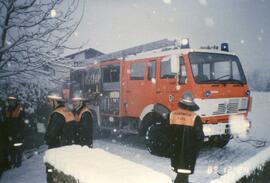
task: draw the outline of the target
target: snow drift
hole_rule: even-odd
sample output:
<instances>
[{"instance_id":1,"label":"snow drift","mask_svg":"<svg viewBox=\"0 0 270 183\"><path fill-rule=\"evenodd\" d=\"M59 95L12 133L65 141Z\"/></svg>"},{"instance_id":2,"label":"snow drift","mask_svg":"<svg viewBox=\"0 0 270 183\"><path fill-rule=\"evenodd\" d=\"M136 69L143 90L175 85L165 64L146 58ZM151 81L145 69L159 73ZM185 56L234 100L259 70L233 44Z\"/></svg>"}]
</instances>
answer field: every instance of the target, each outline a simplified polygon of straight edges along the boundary
<instances>
[{"instance_id":1,"label":"snow drift","mask_svg":"<svg viewBox=\"0 0 270 183\"><path fill-rule=\"evenodd\" d=\"M86 183L90 182L101 183L107 182L105 183L147 183L151 182L160 183L171 183L172 181L170 177L164 174L155 171L142 165L132 162L98 148L91 149L85 146L83 147L75 145L52 149L46 151L44 158L44 162L48 163L56 169L64 174L73 176L80 182Z\"/></svg>"},{"instance_id":2,"label":"snow drift","mask_svg":"<svg viewBox=\"0 0 270 183\"><path fill-rule=\"evenodd\" d=\"M270 160L270 148L268 148L260 152L255 156L251 158L247 161L235 167L230 171L226 174L222 176L218 179L212 180L211 183L234 183L239 181L242 179L253 179L248 177L257 176L254 174L258 174L258 171L265 171L265 166L269 166Z\"/></svg>"}]
</instances>

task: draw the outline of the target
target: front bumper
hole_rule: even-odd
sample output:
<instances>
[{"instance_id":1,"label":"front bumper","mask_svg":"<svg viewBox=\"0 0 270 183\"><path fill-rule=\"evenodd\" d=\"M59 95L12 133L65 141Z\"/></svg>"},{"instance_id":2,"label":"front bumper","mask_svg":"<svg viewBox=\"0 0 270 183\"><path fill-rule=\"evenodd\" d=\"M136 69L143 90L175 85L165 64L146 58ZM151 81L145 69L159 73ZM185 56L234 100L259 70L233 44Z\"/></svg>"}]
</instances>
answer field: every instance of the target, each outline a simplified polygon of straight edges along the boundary
<instances>
[{"instance_id":1,"label":"front bumper","mask_svg":"<svg viewBox=\"0 0 270 183\"><path fill-rule=\"evenodd\" d=\"M217 124L204 124L203 126L203 130L205 137L208 137L216 135L223 135L230 134L230 127L229 123L219 123Z\"/></svg>"},{"instance_id":2,"label":"front bumper","mask_svg":"<svg viewBox=\"0 0 270 183\"><path fill-rule=\"evenodd\" d=\"M208 138L212 136L225 135L230 135L232 134L231 131L230 123L226 122L222 123L214 124L203 124L203 131L206 138ZM250 121L246 121L248 122L248 127L242 127L245 128L247 133L248 133L251 127L251 123Z\"/></svg>"}]
</instances>

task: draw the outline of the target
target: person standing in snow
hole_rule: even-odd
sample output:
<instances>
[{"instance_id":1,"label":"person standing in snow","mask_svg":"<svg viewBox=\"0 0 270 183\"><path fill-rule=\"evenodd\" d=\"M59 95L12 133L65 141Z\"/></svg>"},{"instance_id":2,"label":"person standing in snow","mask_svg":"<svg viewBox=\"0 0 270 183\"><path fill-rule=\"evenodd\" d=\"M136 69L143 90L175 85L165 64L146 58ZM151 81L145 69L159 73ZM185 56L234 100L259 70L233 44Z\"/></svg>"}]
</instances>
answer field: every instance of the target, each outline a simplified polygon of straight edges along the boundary
<instances>
[{"instance_id":1,"label":"person standing in snow","mask_svg":"<svg viewBox=\"0 0 270 183\"><path fill-rule=\"evenodd\" d=\"M6 130L4 124L4 104L0 98L0 178L2 174L2 173L9 168L8 156L7 152L8 148L8 139L6 135Z\"/></svg>"},{"instance_id":2,"label":"person standing in snow","mask_svg":"<svg viewBox=\"0 0 270 183\"><path fill-rule=\"evenodd\" d=\"M77 141L76 143L83 146L83 145L87 145L88 147L92 148L93 144L93 125L92 114L90 110L86 107L86 100L82 94L81 91L78 91L74 92L72 100L73 108L74 108L73 113L75 117L76 122L78 122Z\"/></svg>"},{"instance_id":3,"label":"person standing in snow","mask_svg":"<svg viewBox=\"0 0 270 183\"><path fill-rule=\"evenodd\" d=\"M173 152L171 156L171 165L173 169L177 174L176 178L174 183L187 183L189 174L193 174L197 157L198 157L199 150L203 143L204 136L201 118L193 111L198 111L199 107L195 102L190 92L185 92L182 96L179 102L179 108L176 110L171 112L170 116L170 120L173 149Z\"/></svg>"},{"instance_id":4,"label":"person standing in snow","mask_svg":"<svg viewBox=\"0 0 270 183\"><path fill-rule=\"evenodd\" d=\"M62 130L65 123L65 116L60 112L58 111L63 111L65 110L64 101L62 97L56 92L51 92L48 96L48 102L51 107L52 107L53 111L49 117L48 122L48 124L45 135L45 141L48 146L48 149L59 147L61 146Z\"/></svg>"},{"instance_id":5,"label":"person standing in snow","mask_svg":"<svg viewBox=\"0 0 270 183\"><path fill-rule=\"evenodd\" d=\"M10 166L13 167L20 167L21 165L23 152L24 134L24 126L25 128L24 120L24 116L22 108L16 96L12 95L8 97L7 102L8 100L8 105L5 111L4 118L4 125L6 136L8 141L7 148L8 155L10 162Z\"/></svg>"},{"instance_id":6,"label":"person standing in snow","mask_svg":"<svg viewBox=\"0 0 270 183\"><path fill-rule=\"evenodd\" d=\"M53 111L49 117L47 129L45 135L45 141L48 146L48 149L55 148L70 144L67 139L69 138L66 138L70 135L65 129L66 123L70 121L75 121L74 117L72 113L67 111L65 107L65 101L60 93L55 92L51 92L48 96L48 100L49 104L53 109ZM47 164L46 165L47 181L48 183L53 182L53 176L52 178L53 173L53 169L54 168Z\"/></svg>"}]
</instances>

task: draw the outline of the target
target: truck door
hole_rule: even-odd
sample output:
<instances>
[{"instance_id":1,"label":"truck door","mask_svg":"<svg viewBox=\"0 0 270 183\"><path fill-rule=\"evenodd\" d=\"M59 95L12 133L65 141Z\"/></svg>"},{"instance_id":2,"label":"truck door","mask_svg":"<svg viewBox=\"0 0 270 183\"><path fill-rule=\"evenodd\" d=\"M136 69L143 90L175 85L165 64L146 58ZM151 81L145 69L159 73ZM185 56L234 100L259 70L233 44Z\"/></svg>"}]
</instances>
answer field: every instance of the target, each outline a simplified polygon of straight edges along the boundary
<instances>
[{"instance_id":1,"label":"truck door","mask_svg":"<svg viewBox=\"0 0 270 183\"><path fill-rule=\"evenodd\" d=\"M130 62L127 66L128 76L127 81L127 85L125 90L126 94L125 101L124 99L126 114L129 116L135 117L139 117L141 113L146 106L155 102L156 98L156 62L155 60L151 60L147 61L146 60L142 61Z\"/></svg>"},{"instance_id":2,"label":"truck door","mask_svg":"<svg viewBox=\"0 0 270 183\"><path fill-rule=\"evenodd\" d=\"M160 60L158 67L159 74L158 75L156 90L158 103L160 103L168 108L172 108L172 106L176 99L177 100L176 95L178 91L176 88L177 84L177 74L171 72L171 61L170 57L165 57Z\"/></svg>"},{"instance_id":3,"label":"truck door","mask_svg":"<svg viewBox=\"0 0 270 183\"><path fill-rule=\"evenodd\" d=\"M145 86L145 62L132 62L128 64L127 65L127 73L128 71L127 80L127 85L125 90L126 94L126 97L124 102L125 108L125 112L127 116L134 117L138 117L140 109L142 106L144 95L146 95L146 91L142 88Z\"/></svg>"}]
</instances>

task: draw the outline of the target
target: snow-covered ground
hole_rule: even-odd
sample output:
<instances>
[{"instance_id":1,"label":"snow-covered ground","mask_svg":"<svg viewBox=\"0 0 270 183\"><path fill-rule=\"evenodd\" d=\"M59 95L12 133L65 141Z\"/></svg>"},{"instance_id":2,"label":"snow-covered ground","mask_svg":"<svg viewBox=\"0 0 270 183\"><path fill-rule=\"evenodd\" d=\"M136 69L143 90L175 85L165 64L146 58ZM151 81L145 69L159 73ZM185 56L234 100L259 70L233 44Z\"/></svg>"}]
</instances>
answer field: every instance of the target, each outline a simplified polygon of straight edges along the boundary
<instances>
[{"instance_id":1,"label":"snow-covered ground","mask_svg":"<svg viewBox=\"0 0 270 183\"><path fill-rule=\"evenodd\" d=\"M58 170L65 172L66 175L70 175L74 177L81 182L86 183L147 183L151 182L156 183L171 183L171 178L163 173L156 171L148 167L142 165L138 163L133 162L99 148L95 148L91 149L86 146L73 145L59 148L51 149L45 152L44 161L48 163Z\"/></svg>"},{"instance_id":2,"label":"snow-covered ground","mask_svg":"<svg viewBox=\"0 0 270 183\"><path fill-rule=\"evenodd\" d=\"M248 160L261 151L270 146L270 137L269 133L270 129L270 93L253 92L253 106L252 111L249 116L249 118L252 122L252 128L246 139L234 139L225 147L221 149L217 148L205 148L201 151L194 174L190 176L190 182L205 183L218 178L243 162ZM173 181L175 174L170 168L170 163L169 159L157 157L149 154L144 145L137 141L138 138L134 136L129 136L127 141L125 135L120 138L115 136L109 139L99 140L94 140L94 146L100 148L117 155L123 158L140 164L170 176ZM44 183L46 182L45 168L43 165L43 157L44 153L38 154L25 160L20 168L18 168L8 171L2 176L1 183L27 183L31 182Z\"/></svg>"}]
</instances>

